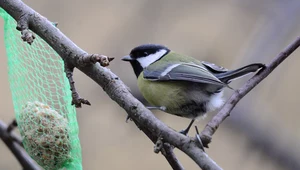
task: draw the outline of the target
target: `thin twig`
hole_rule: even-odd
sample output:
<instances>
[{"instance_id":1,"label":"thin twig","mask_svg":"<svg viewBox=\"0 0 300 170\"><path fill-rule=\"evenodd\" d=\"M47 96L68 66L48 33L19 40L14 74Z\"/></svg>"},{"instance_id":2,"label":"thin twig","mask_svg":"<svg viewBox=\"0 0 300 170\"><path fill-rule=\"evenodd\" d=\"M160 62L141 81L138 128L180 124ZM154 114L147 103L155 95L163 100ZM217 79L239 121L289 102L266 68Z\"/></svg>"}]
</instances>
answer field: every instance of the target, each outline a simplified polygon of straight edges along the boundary
<instances>
[{"instance_id":1,"label":"thin twig","mask_svg":"<svg viewBox=\"0 0 300 170\"><path fill-rule=\"evenodd\" d=\"M17 128L17 124L16 119L13 119L11 123L8 125L7 132L10 133L16 126Z\"/></svg>"},{"instance_id":2,"label":"thin twig","mask_svg":"<svg viewBox=\"0 0 300 170\"><path fill-rule=\"evenodd\" d=\"M228 101L226 103L218 113L218 114L214 116L210 122L209 122L201 133L201 139L203 143L204 146L207 146L211 141L212 136L216 131L221 123L230 115L230 113L237 103L250 91L265 78L281 63L297 49L300 45L300 37L297 37L297 38L294 42L289 45L278 55L271 61L269 65L267 65L264 69L260 70L257 74L247 81L242 87L235 91Z\"/></svg>"},{"instance_id":3,"label":"thin twig","mask_svg":"<svg viewBox=\"0 0 300 170\"><path fill-rule=\"evenodd\" d=\"M22 147L24 147L22 142L22 138L16 134L12 132L10 132L9 135L11 139L12 140L17 143Z\"/></svg>"},{"instance_id":4,"label":"thin twig","mask_svg":"<svg viewBox=\"0 0 300 170\"><path fill-rule=\"evenodd\" d=\"M175 154L173 151L174 148L169 144L168 143L164 143L161 153L163 154L169 163L170 165L173 169L174 170L184 170L184 168L182 164L180 163Z\"/></svg>"},{"instance_id":5,"label":"thin twig","mask_svg":"<svg viewBox=\"0 0 300 170\"><path fill-rule=\"evenodd\" d=\"M71 104L74 105L75 105L76 108L81 108L83 103L84 104L87 105L91 105L91 103L87 100L83 98L80 97L79 94L76 89L75 84L73 77L74 68L76 68L73 65L66 61L64 70L68 79L70 85L70 89L72 93L72 100ZM90 55L86 54L79 57L77 62L80 66L84 67L89 65L94 64L98 62L102 66L108 66L109 64L114 58L112 58L102 55L96 54L92 54Z\"/></svg>"},{"instance_id":6,"label":"thin twig","mask_svg":"<svg viewBox=\"0 0 300 170\"><path fill-rule=\"evenodd\" d=\"M13 119L11 123L8 125L7 130L8 133L11 139L17 143L21 146L23 147L23 145L21 137L17 135L14 133L11 132L17 127L17 123L16 119Z\"/></svg>"},{"instance_id":7,"label":"thin twig","mask_svg":"<svg viewBox=\"0 0 300 170\"><path fill-rule=\"evenodd\" d=\"M113 59L114 61L114 58L108 57L104 55L94 54L89 54L81 56L80 57L77 62L80 66L84 67L88 65L98 63L96 62L100 63L100 65L104 67L109 66L109 64Z\"/></svg>"},{"instance_id":8,"label":"thin twig","mask_svg":"<svg viewBox=\"0 0 300 170\"><path fill-rule=\"evenodd\" d=\"M39 166L34 162L20 145L12 140L10 134L8 134L7 129L7 125L3 122L0 119L0 137L2 140L11 151L17 159L24 169L29 170L40 170Z\"/></svg>"},{"instance_id":9,"label":"thin twig","mask_svg":"<svg viewBox=\"0 0 300 170\"><path fill-rule=\"evenodd\" d=\"M74 66L71 66L73 65L67 63L66 61L65 63L64 70L70 86L70 89L72 93L72 100L71 105L75 105L76 108L81 108L82 106L82 104L89 105L91 105L89 101L85 99L80 97L76 89L74 80L73 79Z\"/></svg>"},{"instance_id":10,"label":"thin twig","mask_svg":"<svg viewBox=\"0 0 300 170\"><path fill-rule=\"evenodd\" d=\"M173 151L174 147L167 143L164 143L162 149L161 147L161 152L164 156L170 165L174 170L184 170L184 169L182 165L178 159ZM153 143L157 143L158 139L157 137L153 135L146 129L144 130L143 130L150 140L152 140Z\"/></svg>"}]
</instances>

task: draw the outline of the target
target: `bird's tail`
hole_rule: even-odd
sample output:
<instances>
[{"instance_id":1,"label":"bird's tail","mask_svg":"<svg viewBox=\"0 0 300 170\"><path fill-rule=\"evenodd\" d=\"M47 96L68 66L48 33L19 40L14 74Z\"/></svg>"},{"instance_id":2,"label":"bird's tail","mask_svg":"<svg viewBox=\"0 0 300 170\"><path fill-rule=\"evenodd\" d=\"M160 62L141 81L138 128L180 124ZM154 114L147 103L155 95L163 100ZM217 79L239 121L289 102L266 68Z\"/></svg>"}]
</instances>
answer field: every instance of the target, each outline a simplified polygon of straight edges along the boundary
<instances>
[{"instance_id":1,"label":"bird's tail","mask_svg":"<svg viewBox=\"0 0 300 170\"><path fill-rule=\"evenodd\" d=\"M255 72L260 69L264 67L265 67L265 65L260 63L253 63L255 64L251 64L238 69L225 72L216 74L214 75L223 82L227 84L231 82L233 80L244 76L250 73Z\"/></svg>"}]
</instances>

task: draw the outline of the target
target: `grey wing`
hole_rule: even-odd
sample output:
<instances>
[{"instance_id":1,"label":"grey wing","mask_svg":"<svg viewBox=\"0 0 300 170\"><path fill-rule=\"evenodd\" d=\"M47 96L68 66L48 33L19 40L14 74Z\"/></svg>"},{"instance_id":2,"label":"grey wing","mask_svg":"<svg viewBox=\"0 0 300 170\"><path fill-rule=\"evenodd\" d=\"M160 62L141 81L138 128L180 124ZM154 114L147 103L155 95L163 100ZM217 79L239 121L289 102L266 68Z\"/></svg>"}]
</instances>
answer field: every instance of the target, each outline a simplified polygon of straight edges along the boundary
<instances>
[{"instance_id":1,"label":"grey wing","mask_svg":"<svg viewBox=\"0 0 300 170\"><path fill-rule=\"evenodd\" d=\"M171 81L169 80L178 81L186 81L200 83L212 84L222 86L227 86L227 84L226 84L221 81L216 77L207 69L202 65L198 65L193 63L172 63L174 64L165 63L158 68L156 65L152 66L151 65L148 67L144 69L144 78L149 80L156 81Z\"/></svg>"},{"instance_id":2,"label":"grey wing","mask_svg":"<svg viewBox=\"0 0 300 170\"><path fill-rule=\"evenodd\" d=\"M223 73L229 71L229 70L223 67L216 65L216 64L205 61L200 62L208 69L213 73Z\"/></svg>"}]
</instances>

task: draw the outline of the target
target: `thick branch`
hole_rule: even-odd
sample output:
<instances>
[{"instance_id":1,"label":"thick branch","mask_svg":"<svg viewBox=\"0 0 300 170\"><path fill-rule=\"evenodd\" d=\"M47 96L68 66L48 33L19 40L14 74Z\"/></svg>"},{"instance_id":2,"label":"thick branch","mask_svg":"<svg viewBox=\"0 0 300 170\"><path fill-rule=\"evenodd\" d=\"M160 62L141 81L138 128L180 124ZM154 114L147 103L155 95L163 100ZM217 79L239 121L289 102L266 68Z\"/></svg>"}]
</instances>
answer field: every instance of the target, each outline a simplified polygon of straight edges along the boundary
<instances>
[{"instance_id":1,"label":"thick branch","mask_svg":"<svg viewBox=\"0 0 300 170\"><path fill-rule=\"evenodd\" d=\"M97 63L88 67L81 66L78 62L81 56L87 56L88 54L77 46L49 21L19 0L0 0L0 6L10 14L14 19L18 21L20 17L24 15L29 16L28 23L30 29L42 38L61 56L64 61L69 63L76 67L91 78L102 87L111 98L118 103L121 107L125 109L128 114L141 130L148 136L153 136L157 141L158 136L162 136L165 142L169 143L184 152L191 158L204 170L217 170L221 169L203 150L199 148L194 140L175 131L167 126L159 120L139 101L129 92L126 85L113 73L108 69L102 67Z\"/></svg>"},{"instance_id":2,"label":"thick branch","mask_svg":"<svg viewBox=\"0 0 300 170\"><path fill-rule=\"evenodd\" d=\"M201 139L202 141L204 146L208 146L207 145L211 140L211 136L215 133L219 126L230 114L230 113L237 103L250 91L259 83L265 78L282 62L296 50L300 45L300 37L298 37L295 41L288 46L277 56L275 57L273 61L263 69L261 70L254 76L250 79L240 88L233 93L233 94L223 107L218 113L218 114L214 116L210 122L209 122L201 133Z\"/></svg>"},{"instance_id":3,"label":"thick branch","mask_svg":"<svg viewBox=\"0 0 300 170\"><path fill-rule=\"evenodd\" d=\"M7 130L7 125L1 121L0 122L0 137L6 145L11 151L17 159L24 169L29 170L39 170L40 168L38 166L28 155L19 144L12 140L10 135Z\"/></svg>"}]
</instances>

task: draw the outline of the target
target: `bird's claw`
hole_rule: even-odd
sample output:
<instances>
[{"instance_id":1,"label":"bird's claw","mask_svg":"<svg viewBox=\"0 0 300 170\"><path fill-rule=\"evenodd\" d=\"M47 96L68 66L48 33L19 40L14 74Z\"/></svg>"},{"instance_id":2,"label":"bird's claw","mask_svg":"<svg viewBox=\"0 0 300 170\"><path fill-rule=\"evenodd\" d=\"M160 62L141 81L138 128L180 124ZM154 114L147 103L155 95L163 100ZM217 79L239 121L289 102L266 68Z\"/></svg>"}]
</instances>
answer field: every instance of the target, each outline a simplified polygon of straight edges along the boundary
<instances>
[{"instance_id":1,"label":"bird's claw","mask_svg":"<svg viewBox=\"0 0 300 170\"><path fill-rule=\"evenodd\" d=\"M197 143L199 148L203 150L205 153L205 150L201 139L200 136L197 126L195 126L196 134L195 136L196 142Z\"/></svg>"},{"instance_id":2,"label":"bird's claw","mask_svg":"<svg viewBox=\"0 0 300 170\"><path fill-rule=\"evenodd\" d=\"M188 133L193 123L194 123L195 119L192 119L190 123L186 129L185 129L178 132L186 136Z\"/></svg>"},{"instance_id":3,"label":"bird's claw","mask_svg":"<svg viewBox=\"0 0 300 170\"><path fill-rule=\"evenodd\" d=\"M157 110L166 111L166 107L164 106L159 106L161 107L155 106L147 106L146 108L150 110Z\"/></svg>"}]
</instances>

